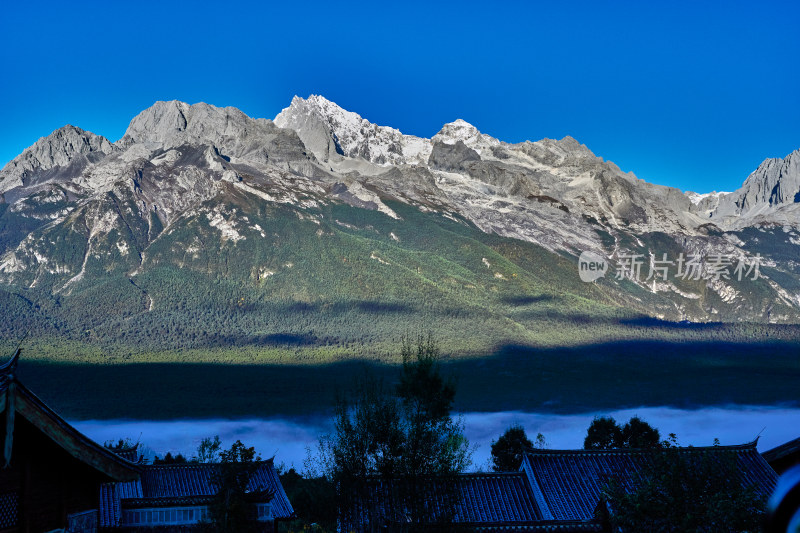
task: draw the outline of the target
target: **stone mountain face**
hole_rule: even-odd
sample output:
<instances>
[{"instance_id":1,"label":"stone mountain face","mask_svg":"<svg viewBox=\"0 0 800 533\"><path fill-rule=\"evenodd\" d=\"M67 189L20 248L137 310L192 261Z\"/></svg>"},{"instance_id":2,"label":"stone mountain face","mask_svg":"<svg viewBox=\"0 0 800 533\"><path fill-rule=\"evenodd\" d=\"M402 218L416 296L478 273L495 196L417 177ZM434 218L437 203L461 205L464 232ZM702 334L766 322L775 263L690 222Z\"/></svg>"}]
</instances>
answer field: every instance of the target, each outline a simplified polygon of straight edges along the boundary
<instances>
[{"instance_id":1,"label":"stone mountain face","mask_svg":"<svg viewBox=\"0 0 800 533\"><path fill-rule=\"evenodd\" d=\"M430 153L430 141L409 135L405 135L393 128L372 124L355 113L349 112L320 96L313 95L306 100L295 97L290 106L275 117L275 125L297 131L306 147L322 162L337 160L342 156L348 158L360 158L372 163L381 165L400 164L425 164Z\"/></svg>"},{"instance_id":2,"label":"stone mountain face","mask_svg":"<svg viewBox=\"0 0 800 533\"><path fill-rule=\"evenodd\" d=\"M612 163L606 163L572 138L510 145L482 133L461 119L446 125L431 140L405 135L394 129L374 125L317 95L305 100L297 98L276 117L276 124L294 129L320 162L324 162L334 172L346 175L352 172L375 180L390 167L403 167L404 183L396 184L391 192L412 202L426 199L405 193L432 176L437 186L428 199L465 216L484 230L532 241L554 250L600 247L599 237L585 218L590 217L612 227L630 227L633 231L672 230L696 234L695 228L706 222L690 211L691 202L679 190L650 185L622 172Z\"/></svg>"},{"instance_id":3,"label":"stone mountain face","mask_svg":"<svg viewBox=\"0 0 800 533\"><path fill-rule=\"evenodd\" d=\"M766 159L745 181L740 189L731 193L721 193L701 199L696 205L703 215L718 226L726 228L742 228L762 224L772 223L789 226L796 226L800 215L800 148L782 159L778 158Z\"/></svg>"},{"instance_id":4,"label":"stone mountain face","mask_svg":"<svg viewBox=\"0 0 800 533\"><path fill-rule=\"evenodd\" d=\"M67 125L42 138L5 166L0 172L0 192L14 188L35 185L37 180L44 181L58 173L62 175L69 172L77 175L92 160L97 160L114 151L114 146L105 138L69 125Z\"/></svg>"},{"instance_id":5,"label":"stone mountain face","mask_svg":"<svg viewBox=\"0 0 800 533\"><path fill-rule=\"evenodd\" d=\"M644 182L599 157L573 138L509 144L484 134L461 119L446 125L431 140L403 134L394 128L375 125L319 96L297 98L273 120L250 118L236 108L160 101L133 118L124 136L115 143L69 125L38 141L0 171L0 281L12 290L35 291L66 297L102 276L122 276L134 284L135 275L168 265L185 269L203 246L234 254L248 264L258 282L275 269L261 265L263 257L244 243L269 238L260 219L272 207L319 226L317 237L334 234L337 220L330 213L338 206L377 212L403 226L404 219L397 206L451 219L489 235L536 245L554 258L575 257L589 249L618 265L625 255L640 254L646 268L663 253L727 256L744 261L760 254L764 261L763 279L749 283L723 278L704 280L646 279L616 280L609 276L596 285L608 300L668 319L797 321L800 297L796 247L800 242L800 150L781 160L766 160L735 193L699 195ZM540 268L565 268L557 260ZM165 249L165 243L179 235L182 240ZM209 262L203 272L214 274Z\"/></svg>"}]
</instances>

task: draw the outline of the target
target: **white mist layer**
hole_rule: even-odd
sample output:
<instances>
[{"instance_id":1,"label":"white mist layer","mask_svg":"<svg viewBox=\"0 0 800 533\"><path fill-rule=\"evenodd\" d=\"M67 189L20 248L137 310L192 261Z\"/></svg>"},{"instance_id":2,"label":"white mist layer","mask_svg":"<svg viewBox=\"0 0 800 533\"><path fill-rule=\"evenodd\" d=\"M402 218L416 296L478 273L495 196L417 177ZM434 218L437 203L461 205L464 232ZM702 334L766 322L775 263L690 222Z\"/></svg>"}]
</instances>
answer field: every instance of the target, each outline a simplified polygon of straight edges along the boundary
<instances>
[{"instance_id":1,"label":"white mist layer","mask_svg":"<svg viewBox=\"0 0 800 533\"><path fill-rule=\"evenodd\" d=\"M545 436L549 449L581 449L587 428L595 416L612 416L621 424L633 416L639 416L658 429L665 439L669 433L676 433L680 445L709 446L717 437L723 445L740 444L753 441L760 433L758 448L762 452L796 438L796 428L800 426L800 408L783 408L756 406L714 407L690 410L661 407L647 407L606 412L563 415L546 413L506 412L484 413L466 413L462 415L466 435L472 445L478 445L473 456L473 469L488 469L491 445L510 425L521 424L532 441L539 431ZM192 455L203 438L219 434L225 448L238 439L257 450L264 459L275 456L276 465L293 466L302 472L309 447L315 452L319 436L332 431L332 420L322 417L300 417L293 419L276 417L268 419L190 419L166 421L131 420L93 420L72 422L78 430L100 443L127 438L140 442L153 453L163 456L167 452Z\"/></svg>"}]
</instances>

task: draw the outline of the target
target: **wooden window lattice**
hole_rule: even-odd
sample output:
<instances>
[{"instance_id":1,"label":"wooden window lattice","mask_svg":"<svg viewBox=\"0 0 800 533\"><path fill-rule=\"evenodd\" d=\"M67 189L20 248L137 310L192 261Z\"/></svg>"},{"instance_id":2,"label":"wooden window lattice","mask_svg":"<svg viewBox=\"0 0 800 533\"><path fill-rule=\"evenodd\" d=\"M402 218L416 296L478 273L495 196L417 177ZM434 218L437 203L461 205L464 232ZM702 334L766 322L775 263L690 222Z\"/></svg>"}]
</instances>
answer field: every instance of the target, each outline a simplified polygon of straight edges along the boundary
<instances>
[{"instance_id":1,"label":"wooden window lattice","mask_svg":"<svg viewBox=\"0 0 800 533\"><path fill-rule=\"evenodd\" d=\"M18 517L18 493L13 492L0 495L0 529L10 528L17 525Z\"/></svg>"}]
</instances>

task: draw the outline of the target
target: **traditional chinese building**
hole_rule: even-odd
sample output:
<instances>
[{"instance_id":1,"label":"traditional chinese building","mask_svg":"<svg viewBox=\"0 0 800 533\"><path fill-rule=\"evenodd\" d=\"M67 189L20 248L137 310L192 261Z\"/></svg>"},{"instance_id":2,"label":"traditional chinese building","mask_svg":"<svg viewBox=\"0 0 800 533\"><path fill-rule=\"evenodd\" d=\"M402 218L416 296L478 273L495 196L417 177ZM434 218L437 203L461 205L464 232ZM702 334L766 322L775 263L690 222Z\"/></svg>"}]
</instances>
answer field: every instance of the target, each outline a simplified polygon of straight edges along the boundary
<instances>
[{"instance_id":1,"label":"traditional chinese building","mask_svg":"<svg viewBox=\"0 0 800 533\"><path fill-rule=\"evenodd\" d=\"M340 518L339 529L344 532L406 531L413 522L413 530L448 531L490 531L494 532L529 531L589 532L602 530L600 523L589 520L565 520L558 523L543 518L537 506L531 483L526 471L502 473L471 473L446 476L428 476L412 481L405 479L388 479L377 476L368 478L348 514ZM411 509L414 504L419 508L416 512Z\"/></svg>"},{"instance_id":2,"label":"traditional chinese building","mask_svg":"<svg viewBox=\"0 0 800 533\"><path fill-rule=\"evenodd\" d=\"M540 450L527 454L523 461L522 469L530 481L538 511L544 520L592 520L600 504L604 487L612 479L623 485L628 491L635 488L641 472L657 450L614 449L610 450ZM743 484L751 486L761 495L767 497L773 492L777 483L777 474L756 450L756 441L745 445L677 448L673 451L682 454L705 454L722 467L731 464L739 472Z\"/></svg>"},{"instance_id":3,"label":"traditional chinese building","mask_svg":"<svg viewBox=\"0 0 800 533\"><path fill-rule=\"evenodd\" d=\"M96 531L100 489L102 483L132 481L139 478L139 467L89 439L73 428L16 379L15 373L19 350L11 359L0 367L0 420L3 450L0 462L0 532L38 532L70 528L74 531Z\"/></svg>"},{"instance_id":4,"label":"traditional chinese building","mask_svg":"<svg viewBox=\"0 0 800 533\"><path fill-rule=\"evenodd\" d=\"M208 515L208 504L215 493L213 474L218 465L190 463L165 466L141 465L135 447L114 452L84 436L48 407L15 378L19 349L10 361L0 366L0 445L2 449L0 460L0 533L38 533L57 530L73 533L92 533L105 530L138 530L187 531ZM273 531L275 521L292 517L293 511L271 460L257 464L250 477L249 488L254 515L262 522L264 531Z\"/></svg>"},{"instance_id":5,"label":"traditional chinese building","mask_svg":"<svg viewBox=\"0 0 800 533\"><path fill-rule=\"evenodd\" d=\"M101 489L100 512L100 531L126 531L143 529L169 531L186 531L199 522L209 518L208 507L217 491L214 482L214 475L220 465L196 463L184 463L169 465L142 465L140 478L132 481L103 484ZM293 515L293 509L281 484L272 460L260 462L250 474L248 485L253 514L263 525L265 531L272 531L276 521L290 519Z\"/></svg>"},{"instance_id":6,"label":"traditional chinese building","mask_svg":"<svg viewBox=\"0 0 800 533\"><path fill-rule=\"evenodd\" d=\"M800 437L764 452L762 456L778 474L782 474L795 465L800 465Z\"/></svg>"},{"instance_id":7,"label":"traditional chinese building","mask_svg":"<svg viewBox=\"0 0 800 533\"><path fill-rule=\"evenodd\" d=\"M387 531L404 531L421 516L424 524L414 524L414 530L512 532L533 531L570 533L607 531L608 525L599 511L603 501L602 493L609 480L615 479L629 489L634 489L643 469L659 450L618 449L614 450L540 450L527 454L518 473L480 473L438 477L432 476L417 480L413 491L403 488L403 479L369 478L353 500L354 504L340 519L340 530L360 532ZM678 448L673 451L682 454L706 454L721 465L735 465L745 485L752 486L760 495L769 496L776 487L777 475L757 451L754 442L746 445L699 448ZM408 494L416 494L414 505L422 505L424 512L412 512Z\"/></svg>"}]
</instances>

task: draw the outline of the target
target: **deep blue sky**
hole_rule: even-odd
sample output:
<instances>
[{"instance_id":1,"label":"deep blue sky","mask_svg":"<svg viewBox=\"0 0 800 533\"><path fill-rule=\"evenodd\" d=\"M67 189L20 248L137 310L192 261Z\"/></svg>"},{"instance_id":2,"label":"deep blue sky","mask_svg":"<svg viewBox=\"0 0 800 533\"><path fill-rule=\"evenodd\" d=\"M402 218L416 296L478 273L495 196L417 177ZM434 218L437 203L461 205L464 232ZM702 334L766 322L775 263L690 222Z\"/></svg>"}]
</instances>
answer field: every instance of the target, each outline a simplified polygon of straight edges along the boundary
<instances>
[{"instance_id":1,"label":"deep blue sky","mask_svg":"<svg viewBox=\"0 0 800 533\"><path fill-rule=\"evenodd\" d=\"M800 147L800 6L799 2L639 3L574 2L438 3L391 2L384 7L331 1L277 4L222 2L191 4L104 2L76 4L63 2L4 5L0 19L0 166L38 139L67 122L117 141L133 116L157 100L171 99L235 106L252 116L272 118L296 95L320 94L374 122L396 127L406 133L430 137L445 123L461 117L497 138L512 142L571 135L603 157L649 181L697 191L732 190L766 157L782 157Z\"/></svg>"}]
</instances>

